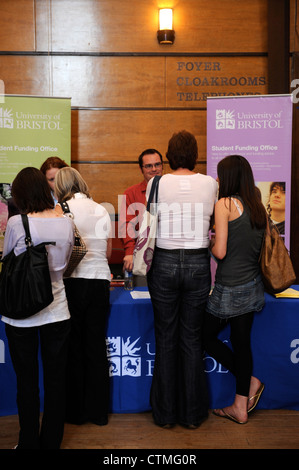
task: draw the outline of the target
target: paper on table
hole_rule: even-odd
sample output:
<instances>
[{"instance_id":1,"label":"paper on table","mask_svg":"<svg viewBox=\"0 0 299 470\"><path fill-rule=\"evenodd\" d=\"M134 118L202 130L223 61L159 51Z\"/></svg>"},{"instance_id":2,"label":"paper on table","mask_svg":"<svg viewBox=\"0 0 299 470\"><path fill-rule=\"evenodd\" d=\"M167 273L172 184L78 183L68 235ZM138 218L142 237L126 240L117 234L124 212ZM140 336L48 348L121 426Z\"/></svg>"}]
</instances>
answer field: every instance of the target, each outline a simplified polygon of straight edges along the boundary
<instances>
[{"instance_id":1,"label":"paper on table","mask_svg":"<svg viewBox=\"0 0 299 470\"><path fill-rule=\"evenodd\" d=\"M136 291L134 290L130 292L130 293L133 299L150 299L150 295L148 291Z\"/></svg>"},{"instance_id":2,"label":"paper on table","mask_svg":"<svg viewBox=\"0 0 299 470\"><path fill-rule=\"evenodd\" d=\"M289 288L278 294L275 294L275 297L282 297L295 298L299 298L299 291L296 290L292 288Z\"/></svg>"}]
</instances>

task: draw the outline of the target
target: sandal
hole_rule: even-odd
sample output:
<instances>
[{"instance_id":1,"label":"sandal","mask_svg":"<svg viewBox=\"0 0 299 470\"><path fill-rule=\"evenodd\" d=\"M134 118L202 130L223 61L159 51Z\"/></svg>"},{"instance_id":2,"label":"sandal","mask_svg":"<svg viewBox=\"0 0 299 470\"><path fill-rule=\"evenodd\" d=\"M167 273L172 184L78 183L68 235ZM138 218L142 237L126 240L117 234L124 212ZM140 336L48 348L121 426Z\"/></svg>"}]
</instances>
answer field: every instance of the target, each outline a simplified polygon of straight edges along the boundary
<instances>
[{"instance_id":1,"label":"sandal","mask_svg":"<svg viewBox=\"0 0 299 470\"><path fill-rule=\"evenodd\" d=\"M216 410L213 410L213 414L219 417L228 419L239 424L245 424L249 421L248 420L244 421L239 421L237 418L230 414L225 412L224 409L220 409L220 410L223 414L223 415L216 412Z\"/></svg>"},{"instance_id":2,"label":"sandal","mask_svg":"<svg viewBox=\"0 0 299 470\"><path fill-rule=\"evenodd\" d=\"M263 392L265 387L263 383L262 382L256 394L249 398L248 402L251 402L249 401L253 400L253 402L252 406L248 409L248 413L254 410L254 409L258 403L262 393Z\"/></svg>"}]
</instances>

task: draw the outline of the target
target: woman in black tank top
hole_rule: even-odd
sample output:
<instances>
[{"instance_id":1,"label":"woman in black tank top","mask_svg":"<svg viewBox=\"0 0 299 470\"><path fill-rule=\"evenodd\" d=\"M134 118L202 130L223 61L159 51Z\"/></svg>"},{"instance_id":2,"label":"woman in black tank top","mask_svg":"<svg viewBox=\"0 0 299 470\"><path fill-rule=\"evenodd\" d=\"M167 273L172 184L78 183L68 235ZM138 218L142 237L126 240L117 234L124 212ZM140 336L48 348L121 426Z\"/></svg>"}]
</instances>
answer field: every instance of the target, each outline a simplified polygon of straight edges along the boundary
<instances>
[{"instance_id":1,"label":"woman in black tank top","mask_svg":"<svg viewBox=\"0 0 299 470\"><path fill-rule=\"evenodd\" d=\"M244 157L237 155L231 155L220 161L217 168L219 184L219 199L215 208L215 237L211 242L210 250L218 263L214 288L208 302L205 319L204 342L206 351L235 375L236 379L236 392L235 399L232 405L222 409L213 410L217 416L229 419L241 424L247 423L248 415L256 406L263 391L264 386L258 378L252 376L252 358L250 340L251 327L254 313L261 310L264 305L264 291L258 262L266 221L266 212L256 190L252 170L249 163ZM232 349L217 338L219 332L228 324L230 324Z\"/></svg>"}]
</instances>

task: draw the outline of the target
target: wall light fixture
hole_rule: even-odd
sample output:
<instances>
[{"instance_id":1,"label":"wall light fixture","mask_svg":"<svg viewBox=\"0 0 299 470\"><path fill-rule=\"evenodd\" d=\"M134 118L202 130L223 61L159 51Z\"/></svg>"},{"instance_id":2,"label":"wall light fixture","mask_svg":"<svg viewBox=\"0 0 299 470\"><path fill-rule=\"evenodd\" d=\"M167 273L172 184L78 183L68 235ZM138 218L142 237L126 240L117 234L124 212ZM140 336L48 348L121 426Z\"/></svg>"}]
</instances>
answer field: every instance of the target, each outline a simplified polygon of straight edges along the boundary
<instances>
[{"instance_id":1,"label":"wall light fixture","mask_svg":"<svg viewBox=\"0 0 299 470\"><path fill-rule=\"evenodd\" d=\"M175 37L175 32L173 29L173 10L168 8L164 8L166 9L160 9L159 12L159 29L157 33L157 37L160 44L173 44Z\"/></svg>"}]
</instances>

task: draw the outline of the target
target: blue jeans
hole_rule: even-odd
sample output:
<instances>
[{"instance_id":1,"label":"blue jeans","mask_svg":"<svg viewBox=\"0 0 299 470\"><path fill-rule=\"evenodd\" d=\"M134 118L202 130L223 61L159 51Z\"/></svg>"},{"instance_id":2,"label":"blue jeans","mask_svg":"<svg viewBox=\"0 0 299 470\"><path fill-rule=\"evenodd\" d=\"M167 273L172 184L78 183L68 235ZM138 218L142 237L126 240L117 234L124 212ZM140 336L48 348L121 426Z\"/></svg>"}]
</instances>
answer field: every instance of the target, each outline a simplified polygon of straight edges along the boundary
<instances>
[{"instance_id":1,"label":"blue jeans","mask_svg":"<svg viewBox=\"0 0 299 470\"><path fill-rule=\"evenodd\" d=\"M207 250L162 250L156 248L152 266L148 274L148 286L154 310L156 349L155 363L151 391L151 403L154 419L157 424L173 424L177 422L184 425L198 425L207 417L209 401L207 386L203 363L202 338L202 326L206 303L209 294L211 281L210 268L210 258Z\"/></svg>"}]
</instances>

